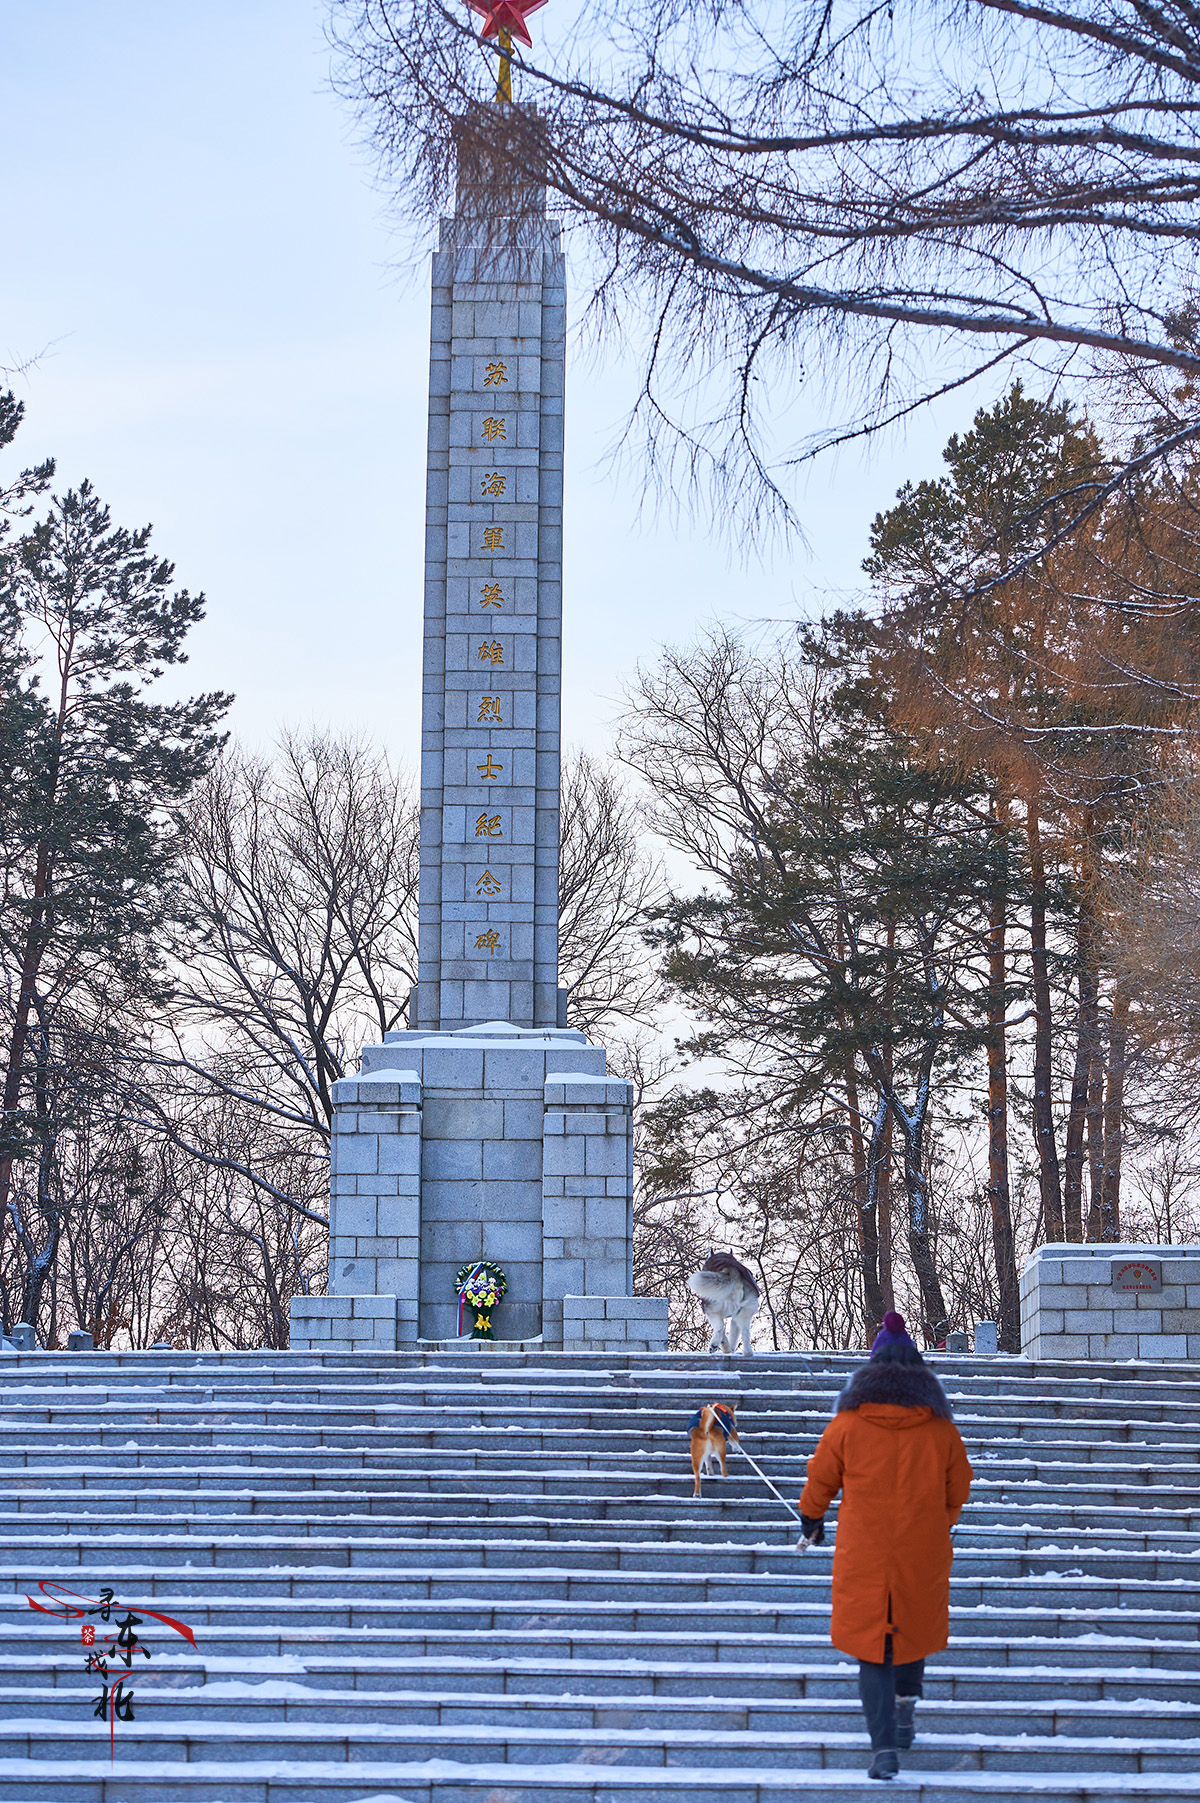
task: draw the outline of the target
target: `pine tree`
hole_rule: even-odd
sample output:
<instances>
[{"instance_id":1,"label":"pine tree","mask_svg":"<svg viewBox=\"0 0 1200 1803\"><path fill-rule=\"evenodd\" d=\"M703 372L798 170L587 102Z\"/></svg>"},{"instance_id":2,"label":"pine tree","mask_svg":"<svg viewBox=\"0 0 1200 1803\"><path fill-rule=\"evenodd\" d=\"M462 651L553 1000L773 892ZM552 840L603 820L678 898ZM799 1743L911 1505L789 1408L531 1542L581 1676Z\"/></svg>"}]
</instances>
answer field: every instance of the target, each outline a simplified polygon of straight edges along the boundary
<instances>
[{"instance_id":1,"label":"pine tree","mask_svg":"<svg viewBox=\"0 0 1200 1803\"><path fill-rule=\"evenodd\" d=\"M774 747L768 797L752 839L730 862L725 893L674 898L661 930L668 981L706 1023L696 1048L711 1053L741 1040L771 1045L770 1058L787 1076L792 1110L840 1091L852 1128L866 1141L859 1238L867 1325L882 1315L878 1197L893 1147L902 1173L908 1220L908 1243L929 1334L948 1317L937 1264L928 1168L937 1099L979 1050L983 1032L969 960L984 921L991 882L991 841L977 784L919 762L888 724L884 697L864 671L871 623L853 615L838 619L803 643L807 667L822 673L814 695L810 740ZM655 759L645 754L638 766L656 787Z\"/></svg>"},{"instance_id":2,"label":"pine tree","mask_svg":"<svg viewBox=\"0 0 1200 1803\"><path fill-rule=\"evenodd\" d=\"M47 513L5 550L2 596L11 670L0 816L5 892L0 940L9 1000L4 1019L5 1066L0 1118L0 1237L12 1230L19 1248L16 1287L7 1281L2 1303L35 1323L68 1203L54 1194L55 1147L84 1086L104 1085L114 1039L165 991L166 924L172 916L173 809L189 791L220 743L218 727L229 698L213 693L178 702L152 701L147 693L166 667L184 662L184 639L203 612L203 597L172 589L173 567L149 553L150 527L131 532L112 525L108 511L86 482L51 501Z\"/></svg>"},{"instance_id":3,"label":"pine tree","mask_svg":"<svg viewBox=\"0 0 1200 1803\"><path fill-rule=\"evenodd\" d=\"M938 481L904 485L893 508L875 518L868 569L889 603L880 676L892 692L895 718L923 744L932 764L979 772L987 782L999 857L990 933L992 1034L989 1044L989 1184L998 1267L1010 1262L1004 1020L1014 987L1007 928L1025 889L1034 1018L1033 1121L1046 1238L1076 1240L1118 1218L1119 1110L1106 1109L1098 899L1104 853L1118 844L1186 702L1183 683L1193 680L1197 656L1177 622L1194 590L1194 482L1162 470L1135 491L1105 487L1112 468L1092 427L1066 402L1035 401L1018 385L945 447L947 474ZM1057 925L1060 941L1074 939L1075 1048L1060 1162L1052 1104L1052 939ZM1096 504L1088 522L1043 556L1030 556L1089 495ZM1016 1347L1016 1274L1011 1265L1000 1286L1011 1298L1010 1341ZM1085 1143L1090 1155L1094 1207L1086 1223L1083 1206ZM1123 1001L1115 997L1113 1050L1124 1059ZM1019 823L1025 859L1007 857ZM1105 1119L1116 1138L1111 1158L1104 1153Z\"/></svg>"},{"instance_id":4,"label":"pine tree","mask_svg":"<svg viewBox=\"0 0 1200 1803\"><path fill-rule=\"evenodd\" d=\"M1046 929L1050 898L1041 840L1047 802L1041 765L1012 721L1042 724L1063 712L1064 695L1048 677L1043 651L1061 628L1047 588L1032 572L986 591L982 585L1025 555L1052 527L1064 491L1082 492L1101 481L1106 469L1095 435L1066 402L1051 405L1030 398L1018 382L994 408L977 412L971 432L951 437L943 454L949 472L938 481L904 485L893 507L874 521L866 570L890 596L891 670L900 717L923 734L934 758L987 773L1000 881L992 902L990 929L989 1190L1001 1290L1010 1304L1006 1349L1016 1350L1016 1279L1009 1200L1005 1019L1009 994L1007 925L1010 913L1008 848L1014 800L1023 806L1030 885L1030 952L1035 1015L1034 1124L1046 1232L1051 1239L1062 1237L1063 1211L1051 1092L1051 987ZM968 568L973 592L965 601L957 577Z\"/></svg>"}]
</instances>

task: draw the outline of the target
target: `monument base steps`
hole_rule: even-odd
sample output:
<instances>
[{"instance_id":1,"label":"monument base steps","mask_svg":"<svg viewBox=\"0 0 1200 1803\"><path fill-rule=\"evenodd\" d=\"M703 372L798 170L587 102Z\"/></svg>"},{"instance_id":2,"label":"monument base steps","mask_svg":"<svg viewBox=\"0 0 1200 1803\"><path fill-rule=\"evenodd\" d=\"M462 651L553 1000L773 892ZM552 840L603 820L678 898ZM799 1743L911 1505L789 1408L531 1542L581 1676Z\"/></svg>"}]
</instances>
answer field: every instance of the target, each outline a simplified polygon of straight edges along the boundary
<instances>
[{"instance_id":1,"label":"monument base steps","mask_svg":"<svg viewBox=\"0 0 1200 1803\"><path fill-rule=\"evenodd\" d=\"M685 1423L702 1400L735 1401L746 1446L790 1497L854 1359L830 1355L767 1355L748 1360L482 1343L406 1351L286 1354L5 1354L0 1363L7 1454L0 1493L0 1798L11 1803L597 1803L786 1803L797 1798L875 1799L852 1664L828 1642L830 1551L791 1552L796 1527L742 1460L692 1504ZM901 1790L928 1803L1200 1799L1200 1372L1189 1366L938 1358L977 1477L956 1538L949 1650L931 1660L914 1749L902 1757ZM109 1725L92 1715L101 1680L85 1671L80 1629L31 1610L48 1580L91 1598L107 1585L139 1614L151 1659L134 1659L134 1719ZM195 1648L145 1614L150 1609L189 1625ZM566 1296L563 1320L603 1324L607 1314L574 1310Z\"/></svg>"}]
</instances>

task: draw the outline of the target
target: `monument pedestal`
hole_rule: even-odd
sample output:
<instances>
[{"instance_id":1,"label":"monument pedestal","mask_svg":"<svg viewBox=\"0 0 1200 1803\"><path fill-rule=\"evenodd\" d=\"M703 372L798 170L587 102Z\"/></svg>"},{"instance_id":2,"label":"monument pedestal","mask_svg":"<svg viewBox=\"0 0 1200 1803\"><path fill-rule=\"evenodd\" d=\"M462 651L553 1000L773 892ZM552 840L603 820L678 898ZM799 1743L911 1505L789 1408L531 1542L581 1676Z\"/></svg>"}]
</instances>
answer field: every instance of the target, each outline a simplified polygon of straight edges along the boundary
<instances>
[{"instance_id":1,"label":"monument pedestal","mask_svg":"<svg viewBox=\"0 0 1200 1803\"><path fill-rule=\"evenodd\" d=\"M450 1031L403 1030L364 1050L360 1075L337 1082L332 1146L329 1294L292 1299L291 1347L300 1350L388 1350L425 1340L446 1342L457 1334L456 1271L485 1257L504 1267L509 1286L493 1325L498 1338L588 1349L656 1350L666 1346L667 1300L631 1297L632 1181L632 1092L629 1083L606 1075L605 1052L577 1031L489 1022Z\"/></svg>"}]
</instances>

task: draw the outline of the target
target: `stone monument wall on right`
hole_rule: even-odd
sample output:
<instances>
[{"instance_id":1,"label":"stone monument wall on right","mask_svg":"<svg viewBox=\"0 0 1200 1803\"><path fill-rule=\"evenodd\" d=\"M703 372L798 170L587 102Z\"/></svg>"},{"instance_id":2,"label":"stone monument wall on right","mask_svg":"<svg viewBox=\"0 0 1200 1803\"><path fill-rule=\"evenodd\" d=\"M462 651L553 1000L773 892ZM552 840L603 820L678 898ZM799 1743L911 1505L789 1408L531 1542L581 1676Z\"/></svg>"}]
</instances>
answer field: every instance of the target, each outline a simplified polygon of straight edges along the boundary
<instances>
[{"instance_id":1,"label":"stone monument wall on right","mask_svg":"<svg viewBox=\"0 0 1200 1803\"><path fill-rule=\"evenodd\" d=\"M1032 1359L1073 1359L1200 1360L1200 1245L1176 1246L1098 1243L1055 1243L1038 1247L1025 1265L1020 1287L1022 1351Z\"/></svg>"}]
</instances>

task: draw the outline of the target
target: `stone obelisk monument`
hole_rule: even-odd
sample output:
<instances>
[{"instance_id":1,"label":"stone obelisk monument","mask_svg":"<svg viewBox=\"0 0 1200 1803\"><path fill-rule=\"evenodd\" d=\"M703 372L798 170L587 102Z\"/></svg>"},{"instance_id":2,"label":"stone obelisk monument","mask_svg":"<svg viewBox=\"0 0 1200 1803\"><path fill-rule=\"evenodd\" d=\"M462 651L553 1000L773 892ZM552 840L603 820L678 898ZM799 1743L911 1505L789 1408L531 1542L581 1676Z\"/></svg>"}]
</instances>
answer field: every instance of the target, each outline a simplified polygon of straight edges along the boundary
<instances>
[{"instance_id":1,"label":"stone obelisk monument","mask_svg":"<svg viewBox=\"0 0 1200 1803\"><path fill-rule=\"evenodd\" d=\"M630 1085L606 1075L605 1051L566 1026L557 981L565 271L558 234L539 205L506 216L460 174L458 203L433 258L422 727L419 980L409 998L409 1027L364 1050L360 1074L335 1085L328 1295L293 1298L291 1347L315 1351L376 1350L452 1338L456 1332L455 1270L485 1257L505 1267L510 1287L493 1323L497 1338L575 1347L651 1349L666 1345L666 1299L631 1297L632 1138Z\"/></svg>"},{"instance_id":2,"label":"stone obelisk monument","mask_svg":"<svg viewBox=\"0 0 1200 1803\"><path fill-rule=\"evenodd\" d=\"M545 222L471 222L470 214L446 223L434 261L427 505L422 770L419 981L414 1026L451 1029L496 1019L527 1028L559 1025L557 981L565 268L557 233Z\"/></svg>"}]
</instances>

